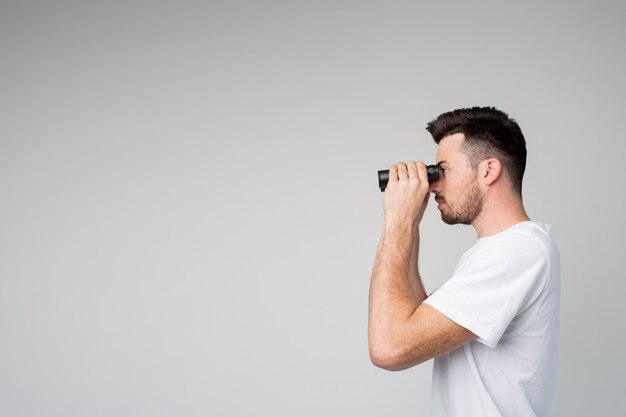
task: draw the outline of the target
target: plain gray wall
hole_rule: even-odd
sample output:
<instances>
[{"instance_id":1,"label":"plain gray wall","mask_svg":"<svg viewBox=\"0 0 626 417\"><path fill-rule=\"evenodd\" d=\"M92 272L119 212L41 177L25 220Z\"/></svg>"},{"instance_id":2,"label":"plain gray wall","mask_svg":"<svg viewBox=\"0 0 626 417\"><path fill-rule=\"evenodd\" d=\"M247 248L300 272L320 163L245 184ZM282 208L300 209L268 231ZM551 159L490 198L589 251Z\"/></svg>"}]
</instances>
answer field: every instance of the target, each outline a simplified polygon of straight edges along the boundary
<instances>
[{"instance_id":1,"label":"plain gray wall","mask_svg":"<svg viewBox=\"0 0 626 417\"><path fill-rule=\"evenodd\" d=\"M533 219L552 224L562 258L562 323L560 376L553 416L622 416L626 407L620 384L625 373L624 274L618 264L624 234L623 118L626 107L625 7L619 2L236 1L0 1L0 416L422 416L430 413L431 362L400 373L385 372L369 364L366 329L369 279L382 226L382 195L377 187L376 171L405 160L435 161L436 147L423 127L441 112L472 105L494 105L518 120L527 138L529 158L524 186L526 207ZM422 224L421 271L429 293L448 278L458 258L476 239L472 228L444 225L432 203Z\"/></svg>"}]
</instances>

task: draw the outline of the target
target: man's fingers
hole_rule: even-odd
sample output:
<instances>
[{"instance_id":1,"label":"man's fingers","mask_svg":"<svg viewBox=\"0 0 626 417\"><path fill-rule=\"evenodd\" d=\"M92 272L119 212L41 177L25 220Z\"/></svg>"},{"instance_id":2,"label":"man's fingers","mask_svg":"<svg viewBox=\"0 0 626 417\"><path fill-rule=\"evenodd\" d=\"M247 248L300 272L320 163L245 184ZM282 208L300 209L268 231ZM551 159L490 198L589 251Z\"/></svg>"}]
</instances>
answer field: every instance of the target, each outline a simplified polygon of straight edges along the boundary
<instances>
[{"instance_id":1,"label":"man's fingers","mask_svg":"<svg viewBox=\"0 0 626 417\"><path fill-rule=\"evenodd\" d=\"M400 162L396 165L392 165L389 170L389 178L388 182L394 182L412 179L418 179L420 183L428 184L426 165L422 162L418 161L411 161L407 163Z\"/></svg>"},{"instance_id":2,"label":"man's fingers","mask_svg":"<svg viewBox=\"0 0 626 417\"><path fill-rule=\"evenodd\" d=\"M412 161L407 163L408 172L408 176L410 179L415 178L419 178L417 165L415 161Z\"/></svg>"},{"instance_id":3,"label":"man's fingers","mask_svg":"<svg viewBox=\"0 0 626 417\"><path fill-rule=\"evenodd\" d=\"M422 162L417 162L416 165L417 175L421 183L428 185L428 181L427 170L426 165Z\"/></svg>"},{"instance_id":4,"label":"man's fingers","mask_svg":"<svg viewBox=\"0 0 626 417\"><path fill-rule=\"evenodd\" d=\"M388 183L397 182L398 180L398 172L397 167L396 165L392 165L389 170L389 174Z\"/></svg>"},{"instance_id":5,"label":"man's fingers","mask_svg":"<svg viewBox=\"0 0 626 417\"><path fill-rule=\"evenodd\" d=\"M404 162L400 162L397 164L398 168L398 178L400 181L405 180L407 180L409 176L408 173L407 166Z\"/></svg>"}]
</instances>

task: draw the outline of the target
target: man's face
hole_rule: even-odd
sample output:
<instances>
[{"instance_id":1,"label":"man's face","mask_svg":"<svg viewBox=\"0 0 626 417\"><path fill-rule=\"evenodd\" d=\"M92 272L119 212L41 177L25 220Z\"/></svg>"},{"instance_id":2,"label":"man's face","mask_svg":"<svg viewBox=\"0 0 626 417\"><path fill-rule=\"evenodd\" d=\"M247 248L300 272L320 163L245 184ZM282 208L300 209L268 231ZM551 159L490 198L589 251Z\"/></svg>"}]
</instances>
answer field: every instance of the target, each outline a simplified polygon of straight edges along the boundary
<instances>
[{"instance_id":1,"label":"man's face","mask_svg":"<svg viewBox=\"0 0 626 417\"><path fill-rule=\"evenodd\" d=\"M440 179L430 185L430 191L434 193L443 221L448 224L471 224L482 210L483 198L478 182L476 169L472 169L469 159L461 150L464 139L463 133L457 133L443 138L439 143L437 153L437 162L441 169Z\"/></svg>"}]
</instances>

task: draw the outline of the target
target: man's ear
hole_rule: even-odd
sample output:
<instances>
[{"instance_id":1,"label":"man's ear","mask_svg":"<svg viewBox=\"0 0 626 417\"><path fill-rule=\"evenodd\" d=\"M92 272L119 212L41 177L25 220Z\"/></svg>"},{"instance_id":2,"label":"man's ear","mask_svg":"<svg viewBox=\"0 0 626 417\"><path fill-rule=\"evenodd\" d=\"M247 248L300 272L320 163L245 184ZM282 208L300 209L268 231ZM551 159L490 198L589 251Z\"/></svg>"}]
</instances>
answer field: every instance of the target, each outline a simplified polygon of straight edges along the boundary
<instances>
[{"instance_id":1,"label":"man's ear","mask_svg":"<svg viewBox=\"0 0 626 417\"><path fill-rule=\"evenodd\" d=\"M502 174L502 164L498 159L494 158L490 158L480 162L479 171L480 178L484 184L488 186L493 184Z\"/></svg>"}]
</instances>

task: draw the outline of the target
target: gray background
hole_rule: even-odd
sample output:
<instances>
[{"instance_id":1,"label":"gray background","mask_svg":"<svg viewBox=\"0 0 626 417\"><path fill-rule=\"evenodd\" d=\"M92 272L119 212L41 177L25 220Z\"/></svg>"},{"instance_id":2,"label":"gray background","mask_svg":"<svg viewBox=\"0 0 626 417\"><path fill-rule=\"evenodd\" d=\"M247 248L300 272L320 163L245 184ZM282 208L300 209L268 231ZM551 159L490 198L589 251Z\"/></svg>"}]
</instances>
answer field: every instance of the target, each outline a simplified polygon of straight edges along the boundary
<instances>
[{"instance_id":1,"label":"gray background","mask_svg":"<svg viewBox=\"0 0 626 417\"><path fill-rule=\"evenodd\" d=\"M431 362L397 374L370 365L367 349L367 299L370 273L382 227L382 195L377 188L376 171L407 159L434 162L436 147L423 127L441 112L472 105L495 105L519 121L527 139L529 156L524 188L526 205L531 218L552 224L562 256L562 323L560 376L553 416L623 416L626 402L619 386L625 373L624 275L618 265L624 229L623 123L626 95L624 6L617 2L208 1L0 1L0 416L396 416L429 415ZM472 228L443 224L433 203L424 218L421 272L430 293L448 278L459 256L476 239Z\"/></svg>"}]
</instances>

